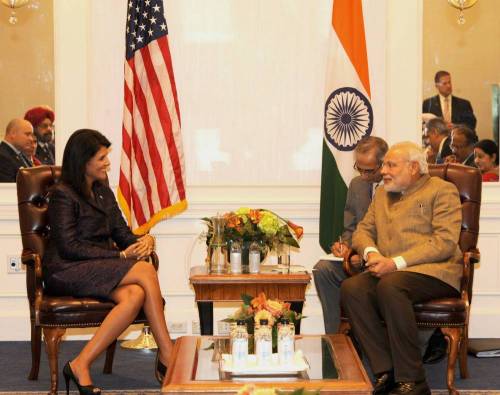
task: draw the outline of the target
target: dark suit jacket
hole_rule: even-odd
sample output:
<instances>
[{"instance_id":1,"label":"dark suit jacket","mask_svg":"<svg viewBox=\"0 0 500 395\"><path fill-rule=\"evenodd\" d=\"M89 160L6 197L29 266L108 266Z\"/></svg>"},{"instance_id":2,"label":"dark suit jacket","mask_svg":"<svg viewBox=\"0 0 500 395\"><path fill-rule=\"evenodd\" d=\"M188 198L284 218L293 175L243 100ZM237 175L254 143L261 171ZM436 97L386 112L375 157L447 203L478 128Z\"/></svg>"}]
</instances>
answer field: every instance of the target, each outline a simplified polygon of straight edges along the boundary
<instances>
[{"instance_id":1,"label":"dark suit jacket","mask_svg":"<svg viewBox=\"0 0 500 395\"><path fill-rule=\"evenodd\" d=\"M473 130L475 130L476 123L476 119L473 113L472 107L469 101L458 97L452 96L452 100L451 104L452 108L452 117L451 121L455 124L465 124ZM439 94L423 101L422 110L423 113L431 113L439 117L443 117L443 115L439 98Z\"/></svg>"},{"instance_id":2,"label":"dark suit jacket","mask_svg":"<svg viewBox=\"0 0 500 395\"><path fill-rule=\"evenodd\" d=\"M109 187L96 183L94 187L95 201L89 200L78 194L69 186L63 183L58 183L51 189L48 213L49 213L50 235L48 245L43 258L44 275L46 278L54 273L70 267L75 261L94 260L98 263L100 259L119 258L119 250L114 246L113 241L121 251L137 240L137 236L132 233L124 220L113 193Z\"/></svg>"},{"instance_id":3,"label":"dark suit jacket","mask_svg":"<svg viewBox=\"0 0 500 395\"><path fill-rule=\"evenodd\" d=\"M440 164L444 163L444 159L448 156L452 154L452 151L450 147L451 140L450 136L445 139L441 151L437 153L436 160L436 164Z\"/></svg>"},{"instance_id":4,"label":"dark suit jacket","mask_svg":"<svg viewBox=\"0 0 500 395\"><path fill-rule=\"evenodd\" d=\"M4 183L9 182L16 182L17 173L20 167L25 167L26 165L20 157L9 145L2 141L0 144L0 182Z\"/></svg>"},{"instance_id":5,"label":"dark suit jacket","mask_svg":"<svg viewBox=\"0 0 500 395\"><path fill-rule=\"evenodd\" d=\"M48 143L48 148L44 148L39 144L38 143L35 155L40 162L45 165L54 165L55 163L55 145L52 143Z\"/></svg>"},{"instance_id":6,"label":"dark suit jacket","mask_svg":"<svg viewBox=\"0 0 500 395\"><path fill-rule=\"evenodd\" d=\"M358 223L362 220L366 213L371 202L372 187L372 183L363 180L361 176L356 176L351 182L348 188L344 213L344 231L342 235L343 241L346 242L350 247L351 243L352 235L356 228Z\"/></svg>"},{"instance_id":7,"label":"dark suit jacket","mask_svg":"<svg viewBox=\"0 0 500 395\"><path fill-rule=\"evenodd\" d=\"M466 166L475 167L477 167L475 162L474 159L474 154L471 154L463 164Z\"/></svg>"}]
</instances>

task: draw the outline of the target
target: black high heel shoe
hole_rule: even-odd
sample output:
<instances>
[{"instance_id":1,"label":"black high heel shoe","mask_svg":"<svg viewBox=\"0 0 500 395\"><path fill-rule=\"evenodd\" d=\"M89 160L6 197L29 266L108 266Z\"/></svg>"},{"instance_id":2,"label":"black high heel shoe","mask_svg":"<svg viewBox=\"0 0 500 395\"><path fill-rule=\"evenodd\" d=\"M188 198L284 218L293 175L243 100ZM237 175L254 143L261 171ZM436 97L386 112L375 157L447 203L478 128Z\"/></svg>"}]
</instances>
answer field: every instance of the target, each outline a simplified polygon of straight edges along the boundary
<instances>
[{"instance_id":1,"label":"black high heel shoe","mask_svg":"<svg viewBox=\"0 0 500 395\"><path fill-rule=\"evenodd\" d=\"M162 384L165 376L167 372L167 367L160 361L159 356L159 350L156 355L155 364L155 376L159 383Z\"/></svg>"},{"instance_id":2,"label":"black high heel shoe","mask_svg":"<svg viewBox=\"0 0 500 395\"><path fill-rule=\"evenodd\" d=\"M65 379L66 385L66 394L69 395L69 384L70 380L74 382L78 389L80 395L101 395L101 389L92 385L82 386L74 374L71 368L69 361L65 364L63 370L63 374Z\"/></svg>"}]
</instances>

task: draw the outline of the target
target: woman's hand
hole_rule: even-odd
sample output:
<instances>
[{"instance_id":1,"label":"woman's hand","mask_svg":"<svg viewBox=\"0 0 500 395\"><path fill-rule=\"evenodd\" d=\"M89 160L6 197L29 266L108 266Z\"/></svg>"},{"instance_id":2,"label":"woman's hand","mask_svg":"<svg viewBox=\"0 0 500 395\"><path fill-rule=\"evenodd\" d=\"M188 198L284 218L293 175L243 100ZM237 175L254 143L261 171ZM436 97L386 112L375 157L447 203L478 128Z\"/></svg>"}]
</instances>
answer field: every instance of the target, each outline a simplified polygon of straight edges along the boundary
<instances>
[{"instance_id":1,"label":"woman's hand","mask_svg":"<svg viewBox=\"0 0 500 395\"><path fill-rule=\"evenodd\" d=\"M151 249L150 248L146 243L139 241L137 241L137 242L130 245L124 250L122 252L123 257L126 258L136 258L141 259L147 257L151 253Z\"/></svg>"},{"instance_id":2,"label":"woman's hand","mask_svg":"<svg viewBox=\"0 0 500 395\"><path fill-rule=\"evenodd\" d=\"M150 254L155 248L155 239L152 235L148 234L145 235L138 239L138 242L145 243L150 249Z\"/></svg>"}]
</instances>

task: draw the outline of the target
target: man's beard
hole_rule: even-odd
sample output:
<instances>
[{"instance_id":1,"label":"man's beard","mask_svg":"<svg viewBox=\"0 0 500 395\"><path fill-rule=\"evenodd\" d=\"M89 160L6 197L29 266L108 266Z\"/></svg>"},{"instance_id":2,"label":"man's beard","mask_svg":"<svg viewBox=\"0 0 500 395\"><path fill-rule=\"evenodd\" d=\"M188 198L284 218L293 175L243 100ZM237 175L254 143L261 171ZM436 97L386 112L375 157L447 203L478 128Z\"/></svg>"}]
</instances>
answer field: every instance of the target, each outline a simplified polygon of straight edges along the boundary
<instances>
[{"instance_id":1,"label":"man's beard","mask_svg":"<svg viewBox=\"0 0 500 395\"><path fill-rule=\"evenodd\" d=\"M45 133L47 134L43 134L37 135L38 139L39 142L44 143L48 143L52 141L52 133Z\"/></svg>"}]
</instances>

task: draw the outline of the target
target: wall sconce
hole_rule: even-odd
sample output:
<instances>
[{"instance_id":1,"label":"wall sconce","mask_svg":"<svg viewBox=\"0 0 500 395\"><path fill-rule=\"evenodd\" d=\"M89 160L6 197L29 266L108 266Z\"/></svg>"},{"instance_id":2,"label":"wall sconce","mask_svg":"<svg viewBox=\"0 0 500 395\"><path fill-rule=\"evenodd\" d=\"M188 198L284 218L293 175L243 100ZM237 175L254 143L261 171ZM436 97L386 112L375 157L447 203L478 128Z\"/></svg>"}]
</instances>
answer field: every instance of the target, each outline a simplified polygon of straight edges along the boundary
<instances>
[{"instance_id":1,"label":"wall sconce","mask_svg":"<svg viewBox=\"0 0 500 395\"><path fill-rule=\"evenodd\" d=\"M457 23L461 25L465 24L466 21L463 12L463 10L471 7L478 1L476 0L448 0L448 3L452 6L458 9L459 9L459 15L457 21Z\"/></svg>"},{"instance_id":2,"label":"wall sconce","mask_svg":"<svg viewBox=\"0 0 500 395\"><path fill-rule=\"evenodd\" d=\"M17 23L18 19L16 15L15 9L24 6L29 3L30 0L0 0L1 3L6 6L12 9L11 14L8 20L10 24L14 25Z\"/></svg>"}]
</instances>

